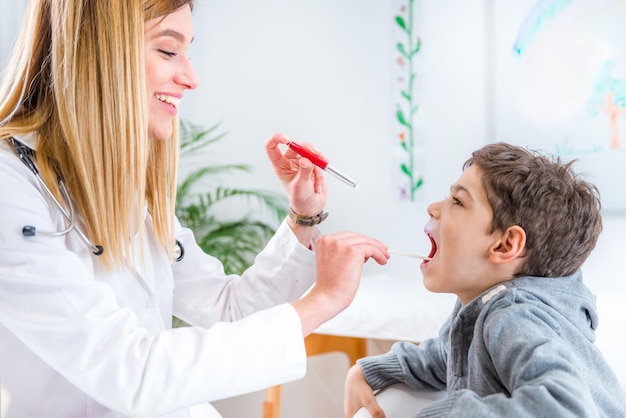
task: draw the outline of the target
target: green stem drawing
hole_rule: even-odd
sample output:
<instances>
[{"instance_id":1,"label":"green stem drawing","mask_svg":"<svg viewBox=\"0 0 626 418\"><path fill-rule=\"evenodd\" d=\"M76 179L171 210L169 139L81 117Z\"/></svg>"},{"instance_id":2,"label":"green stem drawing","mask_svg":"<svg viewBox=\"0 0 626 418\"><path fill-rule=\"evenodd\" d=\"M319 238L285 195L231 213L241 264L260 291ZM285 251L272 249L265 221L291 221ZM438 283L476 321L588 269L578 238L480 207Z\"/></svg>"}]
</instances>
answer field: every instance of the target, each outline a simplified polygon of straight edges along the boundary
<instances>
[{"instance_id":1,"label":"green stem drawing","mask_svg":"<svg viewBox=\"0 0 626 418\"><path fill-rule=\"evenodd\" d=\"M401 16L396 16L395 20L398 25L406 35L406 43L400 42L396 43L396 49L407 63L408 82L406 90L401 91L402 98L406 101L408 113L406 115L402 107L398 109L396 115L397 121L407 129L407 136L401 140L402 149L407 153L408 159L408 163L402 163L400 168L404 174L408 177L409 183L409 197L411 201L415 201L415 193L423 184L423 179L416 175L415 158L414 152L415 144L415 132L413 124L413 120L418 108L414 95L414 84L415 80L414 61L415 55L419 52L421 45L421 41L419 37L414 39L413 34L414 12L414 0L409 0L407 9L408 18L408 22Z\"/></svg>"}]
</instances>

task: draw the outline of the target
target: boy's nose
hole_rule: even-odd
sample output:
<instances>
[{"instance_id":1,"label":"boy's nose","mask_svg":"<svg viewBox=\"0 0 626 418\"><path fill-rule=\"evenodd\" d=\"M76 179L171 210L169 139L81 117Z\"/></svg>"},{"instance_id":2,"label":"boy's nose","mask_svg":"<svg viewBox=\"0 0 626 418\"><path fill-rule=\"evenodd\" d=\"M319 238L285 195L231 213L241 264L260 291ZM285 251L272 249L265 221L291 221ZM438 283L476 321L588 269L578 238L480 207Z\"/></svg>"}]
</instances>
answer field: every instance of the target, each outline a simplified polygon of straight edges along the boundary
<instances>
[{"instance_id":1,"label":"boy's nose","mask_svg":"<svg viewBox=\"0 0 626 418\"><path fill-rule=\"evenodd\" d=\"M441 202L436 202L429 205L428 204L427 211L428 215L433 218L438 218L440 213L439 208Z\"/></svg>"}]
</instances>

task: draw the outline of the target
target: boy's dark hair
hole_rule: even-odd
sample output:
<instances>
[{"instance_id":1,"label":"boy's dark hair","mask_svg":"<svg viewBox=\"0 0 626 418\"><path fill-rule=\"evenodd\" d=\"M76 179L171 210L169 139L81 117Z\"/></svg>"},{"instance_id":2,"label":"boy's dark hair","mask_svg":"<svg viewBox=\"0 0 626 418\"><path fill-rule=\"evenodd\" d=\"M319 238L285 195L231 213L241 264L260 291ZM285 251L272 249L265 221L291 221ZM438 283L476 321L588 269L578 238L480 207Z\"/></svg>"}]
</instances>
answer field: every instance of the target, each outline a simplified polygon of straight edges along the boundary
<instances>
[{"instance_id":1,"label":"boy's dark hair","mask_svg":"<svg viewBox=\"0 0 626 418\"><path fill-rule=\"evenodd\" d=\"M520 225L526 231L526 245L525 260L515 276L559 277L573 274L585 261L595 246L602 227L599 193L595 186L583 180L572 169L573 160L566 163L557 158L550 159L534 151L500 142L488 145L472 153L472 157L465 162L463 169L473 166L478 167L482 176L482 184L493 212L492 231L505 231L509 226Z\"/></svg>"}]
</instances>

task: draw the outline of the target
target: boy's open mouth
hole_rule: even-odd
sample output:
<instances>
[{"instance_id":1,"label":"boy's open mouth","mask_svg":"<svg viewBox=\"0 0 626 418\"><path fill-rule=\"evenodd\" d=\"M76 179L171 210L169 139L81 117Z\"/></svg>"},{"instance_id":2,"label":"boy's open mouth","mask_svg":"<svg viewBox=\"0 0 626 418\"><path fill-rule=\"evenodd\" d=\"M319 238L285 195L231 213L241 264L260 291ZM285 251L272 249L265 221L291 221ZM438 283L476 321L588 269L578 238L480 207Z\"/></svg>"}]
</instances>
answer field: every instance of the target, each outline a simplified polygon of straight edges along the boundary
<instances>
[{"instance_id":1,"label":"boy's open mouth","mask_svg":"<svg viewBox=\"0 0 626 418\"><path fill-rule=\"evenodd\" d=\"M428 256L431 260L435 255L435 254L437 251L437 245L433 237L429 234L427 234L428 238L430 239L431 245L431 250Z\"/></svg>"}]
</instances>

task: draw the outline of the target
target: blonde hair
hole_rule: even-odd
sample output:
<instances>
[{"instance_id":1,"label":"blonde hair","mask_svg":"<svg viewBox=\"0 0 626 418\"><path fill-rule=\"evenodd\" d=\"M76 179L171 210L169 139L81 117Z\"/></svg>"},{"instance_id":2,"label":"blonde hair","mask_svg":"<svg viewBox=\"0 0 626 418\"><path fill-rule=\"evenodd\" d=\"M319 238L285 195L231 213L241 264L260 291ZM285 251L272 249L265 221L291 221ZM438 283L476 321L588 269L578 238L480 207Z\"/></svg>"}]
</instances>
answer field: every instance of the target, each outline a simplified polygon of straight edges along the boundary
<instances>
[{"instance_id":1,"label":"blonde hair","mask_svg":"<svg viewBox=\"0 0 626 418\"><path fill-rule=\"evenodd\" d=\"M98 259L108 271L128 265L132 238L143 224L145 205L151 213L158 242L171 257L174 244L174 209L178 152L178 130L174 129L173 137L167 141L151 140L148 136L148 110L144 48L144 22L170 13L186 4L192 5L191 0L149 0L139 1L117 0L32 0L27 8L24 24L0 87L0 139L36 131L39 135L36 158L43 178L59 199L55 178L60 174L64 179L77 211L81 215L85 230L91 241L104 247L105 251Z\"/></svg>"}]
</instances>

